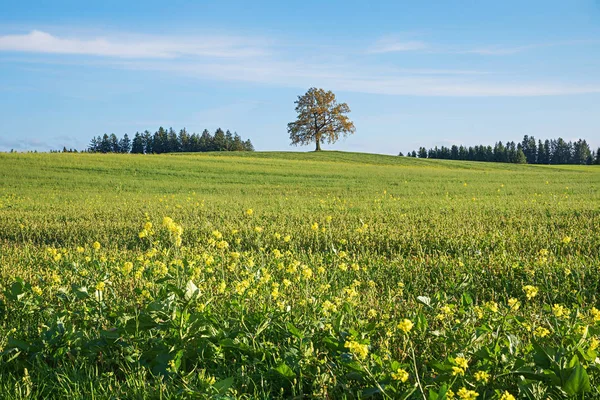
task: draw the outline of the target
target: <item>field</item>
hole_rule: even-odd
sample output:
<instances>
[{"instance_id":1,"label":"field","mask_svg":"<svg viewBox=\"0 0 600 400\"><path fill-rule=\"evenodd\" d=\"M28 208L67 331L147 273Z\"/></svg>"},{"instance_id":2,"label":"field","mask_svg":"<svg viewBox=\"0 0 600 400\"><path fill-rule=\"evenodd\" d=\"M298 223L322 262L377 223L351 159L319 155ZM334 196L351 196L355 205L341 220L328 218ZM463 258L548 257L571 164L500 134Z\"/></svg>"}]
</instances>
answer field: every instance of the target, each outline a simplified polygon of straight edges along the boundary
<instances>
[{"instance_id":1,"label":"field","mask_svg":"<svg viewBox=\"0 0 600 400\"><path fill-rule=\"evenodd\" d=\"M459 162L333 152L176 155L0 154L0 398L140 399L235 398L317 398L514 399L600 398L600 166L540 166Z\"/></svg>"}]
</instances>

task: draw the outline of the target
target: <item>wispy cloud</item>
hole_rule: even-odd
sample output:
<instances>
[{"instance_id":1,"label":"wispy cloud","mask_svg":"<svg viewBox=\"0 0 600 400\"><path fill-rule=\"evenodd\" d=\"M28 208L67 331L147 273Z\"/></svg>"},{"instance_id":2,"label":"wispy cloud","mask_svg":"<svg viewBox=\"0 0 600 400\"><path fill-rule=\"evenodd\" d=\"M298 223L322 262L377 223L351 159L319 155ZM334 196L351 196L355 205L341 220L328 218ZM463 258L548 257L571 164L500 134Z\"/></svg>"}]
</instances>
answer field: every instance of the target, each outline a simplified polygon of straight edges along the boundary
<instances>
[{"instance_id":1,"label":"wispy cloud","mask_svg":"<svg viewBox=\"0 0 600 400\"><path fill-rule=\"evenodd\" d=\"M464 48L448 45L441 45L433 43L429 43L419 40L405 40L396 35L386 35L376 40L371 46L366 49L366 54L376 54L393 53L413 51L420 51L424 53L443 54L471 54L495 56L510 55L521 53L532 50L539 49L563 46L585 45L600 44L600 40L594 39L565 40L517 45L487 45L470 48Z\"/></svg>"},{"instance_id":2,"label":"wispy cloud","mask_svg":"<svg viewBox=\"0 0 600 400\"><path fill-rule=\"evenodd\" d=\"M357 59L351 49L339 47L324 56L322 49L299 50L264 38L227 36L196 37L148 36L116 34L103 38L62 37L39 31L33 31L27 34L0 36L0 51L63 54L98 57L70 57L67 62L103 68L156 71L202 80L213 80L285 87L306 88L312 86L321 86L335 90L390 95L434 96L543 96L594 93L600 93L600 81L576 84L567 82L545 81L538 78L520 77L516 74L498 74L488 71L445 68L398 68L375 61L371 55ZM401 42L395 37L388 36L383 38L370 48L371 54L414 50L433 51L434 47L418 41ZM469 51L481 54L496 54L523 51L518 48L482 48ZM62 63L65 58L37 56L32 62Z\"/></svg>"},{"instance_id":3,"label":"wispy cloud","mask_svg":"<svg viewBox=\"0 0 600 400\"><path fill-rule=\"evenodd\" d=\"M428 46L425 42L416 40L404 40L398 37L394 36L385 36L376 41L372 46L367 49L367 53L372 54L377 54L401 52L413 51L426 49Z\"/></svg>"},{"instance_id":4,"label":"wispy cloud","mask_svg":"<svg viewBox=\"0 0 600 400\"><path fill-rule=\"evenodd\" d=\"M255 61L241 64L231 63L189 63L179 64L155 62L130 62L122 64L123 68L151 70L181 74L200 79L233 81L289 87L305 88L312 86L320 86L335 90L375 94L425 96L464 97L503 96L544 96L595 93L600 93L600 84L589 85L549 82L509 82L489 79L483 80L476 75L428 74L421 76L401 70L394 71L376 66L366 66L362 67L352 64L327 65L298 62L287 62L271 60L267 62Z\"/></svg>"},{"instance_id":5,"label":"wispy cloud","mask_svg":"<svg viewBox=\"0 0 600 400\"><path fill-rule=\"evenodd\" d=\"M239 37L217 36L207 36L190 38L186 37L167 37L133 36L123 35L107 38L81 38L59 37L43 31L34 30L26 34L8 35L0 36L0 51L86 55L125 58L174 58L182 56L240 57L248 57L266 54L265 45L259 40Z\"/></svg>"},{"instance_id":6,"label":"wispy cloud","mask_svg":"<svg viewBox=\"0 0 600 400\"><path fill-rule=\"evenodd\" d=\"M495 56L516 54L531 50L562 46L566 46L600 44L600 40L566 40L562 41L559 41L543 43L538 43L516 46L491 46L475 48L463 50L455 50L450 52L458 54L469 54L490 55Z\"/></svg>"}]
</instances>

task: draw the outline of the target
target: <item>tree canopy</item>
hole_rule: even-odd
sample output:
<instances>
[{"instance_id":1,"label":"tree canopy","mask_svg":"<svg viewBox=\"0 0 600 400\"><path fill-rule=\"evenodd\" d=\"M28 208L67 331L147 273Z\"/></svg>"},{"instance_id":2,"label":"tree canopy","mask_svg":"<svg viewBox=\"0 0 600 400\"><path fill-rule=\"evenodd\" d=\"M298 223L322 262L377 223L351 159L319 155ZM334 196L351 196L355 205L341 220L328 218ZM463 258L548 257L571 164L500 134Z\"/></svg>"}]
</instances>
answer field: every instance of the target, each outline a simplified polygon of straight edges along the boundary
<instances>
[{"instance_id":1,"label":"tree canopy","mask_svg":"<svg viewBox=\"0 0 600 400\"><path fill-rule=\"evenodd\" d=\"M353 123L345 114L349 113L350 109L346 103L337 103L334 92L322 89L312 87L303 95L298 97L295 110L298 114L296 121L288 123L288 131L292 145L305 145L316 142L316 152L321 150L321 143L327 142L332 144L339 139L340 135L346 136L355 132L355 128Z\"/></svg>"},{"instance_id":2,"label":"tree canopy","mask_svg":"<svg viewBox=\"0 0 600 400\"><path fill-rule=\"evenodd\" d=\"M514 163L543 164L600 164L600 148L594 153L590 148L586 140L580 139L574 142L567 142L561 138L541 141L532 136L525 135L521 143L510 141L504 144L500 141L493 146L479 145L471 147L453 145L449 148L444 146L432 148L428 150L421 146L418 151L409 152L408 156L423 158L461 160Z\"/></svg>"},{"instance_id":3,"label":"tree canopy","mask_svg":"<svg viewBox=\"0 0 600 400\"><path fill-rule=\"evenodd\" d=\"M88 152L115 153L136 153L140 154L180 152L236 151L255 151L250 139L244 141L236 132L232 133L228 130L224 132L220 127L216 130L214 136L206 129L200 135L196 133L190 133L184 128L177 133L172 128L166 129L161 127L153 134L148 131L136 132L132 140L126 134L119 140L115 134L99 136L92 139L88 147Z\"/></svg>"}]
</instances>

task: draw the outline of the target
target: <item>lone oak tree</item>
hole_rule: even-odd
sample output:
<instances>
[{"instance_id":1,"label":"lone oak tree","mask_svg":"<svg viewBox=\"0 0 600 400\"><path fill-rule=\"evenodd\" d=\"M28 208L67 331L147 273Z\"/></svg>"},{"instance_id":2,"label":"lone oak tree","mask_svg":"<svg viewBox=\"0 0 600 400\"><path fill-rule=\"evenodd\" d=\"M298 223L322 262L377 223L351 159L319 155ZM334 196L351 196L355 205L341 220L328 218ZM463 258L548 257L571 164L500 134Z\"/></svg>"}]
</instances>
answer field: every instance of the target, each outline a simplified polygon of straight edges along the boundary
<instances>
[{"instance_id":1,"label":"lone oak tree","mask_svg":"<svg viewBox=\"0 0 600 400\"><path fill-rule=\"evenodd\" d=\"M298 96L295 109L298 114L297 120L288 124L288 131L292 145L305 145L316 141L316 151L321 151L321 142L333 143L339 139L340 134L344 136L355 133L355 128L353 123L345 114L349 113L350 109L346 103L337 103L335 96L333 92L315 88L311 88L302 96Z\"/></svg>"}]
</instances>

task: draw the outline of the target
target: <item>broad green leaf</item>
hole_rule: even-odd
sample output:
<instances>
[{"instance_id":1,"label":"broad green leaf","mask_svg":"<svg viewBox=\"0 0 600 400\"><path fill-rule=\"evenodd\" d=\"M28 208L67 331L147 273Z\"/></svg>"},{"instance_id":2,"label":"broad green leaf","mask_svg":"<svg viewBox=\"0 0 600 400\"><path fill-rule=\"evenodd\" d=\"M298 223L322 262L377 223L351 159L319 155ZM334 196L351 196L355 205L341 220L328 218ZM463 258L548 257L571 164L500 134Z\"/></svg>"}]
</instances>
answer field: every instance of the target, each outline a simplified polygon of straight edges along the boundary
<instances>
[{"instance_id":1,"label":"broad green leaf","mask_svg":"<svg viewBox=\"0 0 600 400\"><path fill-rule=\"evenodd\" d=\"M292 379L296 377L296 375L292 369L285 363L281 363L275 368L273 369L283 376L289 379Z\"/></svg>"},{"instance_id":2,"label":"broad green leaf","mask_svg":"<svg viewBox=\"0 0 600 400\"><path fill-rule=\"evenodd\" d=\"M562 388L566 393L573 396L582 394L591 390L588 374L581 364L577 364L573 369L571 374Z\"/></svg>"}]
</instances>

